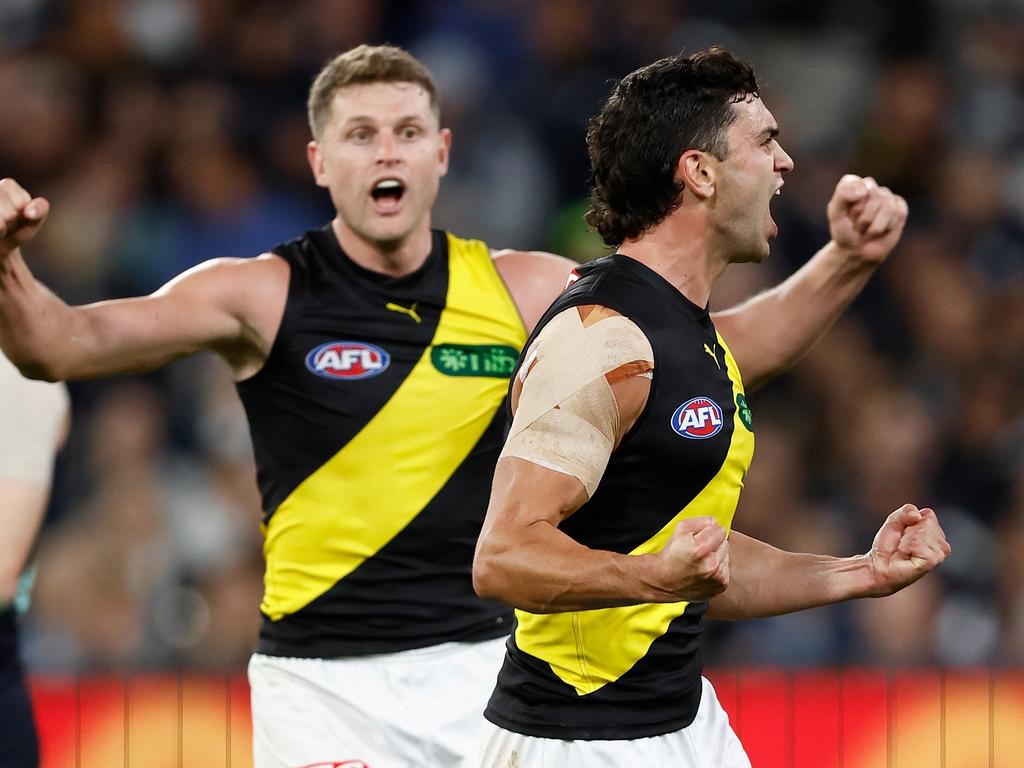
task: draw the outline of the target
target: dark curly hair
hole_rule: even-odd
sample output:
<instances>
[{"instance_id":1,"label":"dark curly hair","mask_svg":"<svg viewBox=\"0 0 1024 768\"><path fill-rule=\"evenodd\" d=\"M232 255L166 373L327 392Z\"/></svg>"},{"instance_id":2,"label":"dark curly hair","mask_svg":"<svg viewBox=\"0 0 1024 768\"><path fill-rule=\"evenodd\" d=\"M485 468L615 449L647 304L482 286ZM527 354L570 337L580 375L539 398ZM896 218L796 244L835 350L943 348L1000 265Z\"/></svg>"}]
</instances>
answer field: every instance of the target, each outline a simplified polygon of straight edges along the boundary
<instances>
[{"instance_id":1,"label":"dark curly hair","mask_svg":"<svg viewBox=\"0 0 1024 768\"><path fill-rule=\"evenodd\" d=\"M752 66L719 46L684 57L680 55L659 60L635 71L617 83L600 113L588 122L587 141L594 184L586 221L596 229L606 244L618 247L626 238L635 238L659 223L679 206L684 187L674 181L679 158L687 149L700 149L724 160L727 154L726 130L737 117L731 105L759 94Z\"/></svg>"}]
</instances>

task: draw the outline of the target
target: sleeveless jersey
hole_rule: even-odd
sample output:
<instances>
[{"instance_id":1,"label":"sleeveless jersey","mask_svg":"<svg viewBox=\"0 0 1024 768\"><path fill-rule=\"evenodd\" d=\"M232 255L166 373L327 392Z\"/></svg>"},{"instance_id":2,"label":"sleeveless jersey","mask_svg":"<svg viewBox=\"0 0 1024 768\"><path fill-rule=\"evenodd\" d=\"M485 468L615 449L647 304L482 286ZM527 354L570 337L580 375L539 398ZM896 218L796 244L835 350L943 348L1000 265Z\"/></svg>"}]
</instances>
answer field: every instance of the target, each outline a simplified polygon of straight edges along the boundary
<instances>
[{"instance_id":1,"label":"sleeveless jersey","mask_svg":"<svg viewBox=\"0 0 1024 768\"><path fill-rule=\"evenodd\" d=\"M652 344L655 365L648 401L637 422L615 450L594 496L560 526L565 533L588 547L634 555L659 552L681 519L711 515L728 531L754 448L751 419L736 363L705 310L691 303L674 287L642 263L621 255L612 255L578 268L579 279L558 298L541 320L533 336L557 313L578 305L599 304L619 312L637 324ZM707 602L642 605L541 615L516 610L516 624L496 687L484 715L497 726L525 735L566 740L631 739L662 735L690 725L700 704L702 664L698 642Z\"/></svg>"},{"instance_id":2,"label":"sleeveless jersey","mask_svg":"<svg viewBox=\"0 0 1024 768\"><path fill-rule=\"evenodd\" d=\"M507 381L526 336L524 325L484 243L433 231L431 255L416 272L395 279L360 267L344 254L330 225L273 249L290 264L290 286L281 325L263 369L237 386L248 416L263 503L266 568L259 652L271 655L323 658L399 651L455 640L482 640L500 636L511 628L508 609L475 596L471 582L471 563L501 442Z\"/></svg>"}]
</instances>

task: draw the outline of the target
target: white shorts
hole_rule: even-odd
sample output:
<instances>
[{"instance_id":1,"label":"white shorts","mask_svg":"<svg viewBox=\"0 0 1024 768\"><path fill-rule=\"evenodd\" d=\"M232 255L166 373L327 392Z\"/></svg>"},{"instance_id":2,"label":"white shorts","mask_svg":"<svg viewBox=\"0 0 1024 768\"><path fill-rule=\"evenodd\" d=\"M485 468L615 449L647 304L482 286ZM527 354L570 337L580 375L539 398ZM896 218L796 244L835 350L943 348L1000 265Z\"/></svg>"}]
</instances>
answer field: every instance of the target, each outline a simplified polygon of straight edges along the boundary
<instances>
[{"instance_id":1,"label":"white shorts","mask_svg":"<svg viewBox=\"0 0 1024 768\"><path fill-rule=\"evenodd\" d=\"M710 682L703 678L701 702L694 721L686 728L660 736L628 740L561 740L530 737L510 732L486 721L481 734L480 768L593 768L597 766L648 766L660 768L751 768L751 764L737 737L730 726L727 714L721 706Z\"/></svg>"},{"instance_id":2,"label":"white shorts","mask_svg":"<svg viewBox=\"0 0 1024 768\"><path fill-rule=\"evenodd\" d=\"M468 768L477 764L479 731L483 710L492 691L505 653L505 637L476 643L450 643L398 653L328 660L278 657L254 654L248 668L252 703L254 768L301 768L339 765L348 768Z\"/></svg>"}]
</instances>

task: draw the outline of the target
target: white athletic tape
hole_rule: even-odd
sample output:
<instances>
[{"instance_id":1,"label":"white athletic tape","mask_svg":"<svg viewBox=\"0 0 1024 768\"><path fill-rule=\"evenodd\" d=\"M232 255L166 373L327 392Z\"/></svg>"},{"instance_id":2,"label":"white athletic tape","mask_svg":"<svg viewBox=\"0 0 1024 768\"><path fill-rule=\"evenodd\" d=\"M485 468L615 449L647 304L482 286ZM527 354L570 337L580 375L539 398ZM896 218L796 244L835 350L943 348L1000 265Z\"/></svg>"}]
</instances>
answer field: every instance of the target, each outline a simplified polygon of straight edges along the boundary
<instances>
[{"instance_id":1,"label":"white athletic tape","mask_svg":"<svg viewBox=\"0 0 1024 768\"><path fill-rule=\"evenodd\" d=\"M501 456L515 456L575 477L582 483L589 497L595 492L614 446L620 424L619 411L606 375L625 365L639 361L653 364L653 353L649 341L635 323L622 316L605 317L585 328L576 308L571 308L555 316L541 332L529 351L520 372L522 388L512 426Z\"/></svg>"}]
</instances>

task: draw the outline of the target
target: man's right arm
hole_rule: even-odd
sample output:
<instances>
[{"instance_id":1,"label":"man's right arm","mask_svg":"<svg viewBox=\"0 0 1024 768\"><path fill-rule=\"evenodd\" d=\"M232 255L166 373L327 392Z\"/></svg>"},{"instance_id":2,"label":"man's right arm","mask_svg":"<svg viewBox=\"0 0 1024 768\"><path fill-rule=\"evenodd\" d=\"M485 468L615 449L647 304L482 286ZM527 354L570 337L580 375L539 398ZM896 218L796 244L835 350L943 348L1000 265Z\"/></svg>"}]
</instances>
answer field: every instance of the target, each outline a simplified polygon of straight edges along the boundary
<instances>
[{"instance_id":1,"label":"man's right arm","mask_svg":"<svg viewBox=\"0 0 1024 768\"><path fill-rule=\"evenodd\" d=\"M268 353L287 292L288 264L270 254L254 259L218 259L200 265L180 275L151 296L102 302L71 308L32 275L21 253L21 245L31 239L44 220L49 207L43 198L32 199L17 183L7 178L0 183L0 345L25 376L53 380L79 379L151 370L202 349L216 350L229 362L239 379L257 370Z\"/></svg>"},{"instance_id":2,"label":"man's right arm","mask_svg":"<svg viewBox=\"0 0 1024 768\"><path fill-rule=\"evenodd\" d=\"M645 407L650 381L643 375L653 367L653 355L642 332L625 318L603 307L578 307L562 311L540 333L514 383L511 398L516 415L503 453L497 464L489 507L477 546L473 567L473 584L478 594L535 613L550 613L647 603L706 599L722 591L728 583L728 546L724 529L710 518L688 519L679 524L665 547L658 554L636 556L585 547L558 528L592 496L613 450Z\"/></svg>"}]
</instances>

